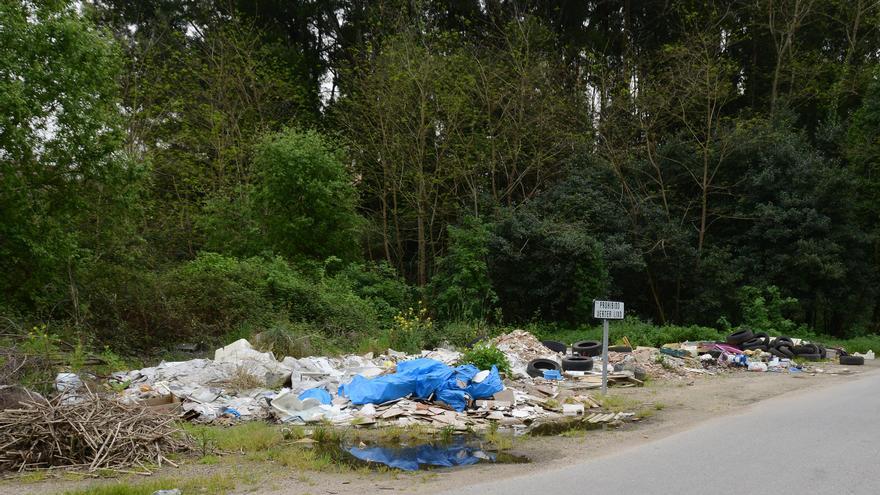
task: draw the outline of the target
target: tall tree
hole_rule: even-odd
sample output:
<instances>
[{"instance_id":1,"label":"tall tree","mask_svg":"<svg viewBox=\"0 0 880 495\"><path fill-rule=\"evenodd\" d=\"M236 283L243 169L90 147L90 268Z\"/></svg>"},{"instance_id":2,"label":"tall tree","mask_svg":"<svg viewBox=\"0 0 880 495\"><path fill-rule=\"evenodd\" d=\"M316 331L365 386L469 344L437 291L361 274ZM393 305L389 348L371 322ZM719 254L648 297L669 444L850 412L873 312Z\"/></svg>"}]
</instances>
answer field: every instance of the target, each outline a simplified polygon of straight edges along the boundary
<instances>
[{"instance_id":1,"label":"tall tree","mask_svg":"<svg viewBox=\"0 0 880 495\"><path fill-rule=\"evenodd\" d=\"M41 301L52 307L63 302L78 316L76 271L84 258L112 259L119 256L131 226L130 208L141 174L121 153L119 100L116 86L121 67L120 53L112 38L78 14L75 8L60 2L29 2L13 0L0 3L0 181L0 293L5 303L22 302L32 308Z\"/></svg>"}]
</instances>

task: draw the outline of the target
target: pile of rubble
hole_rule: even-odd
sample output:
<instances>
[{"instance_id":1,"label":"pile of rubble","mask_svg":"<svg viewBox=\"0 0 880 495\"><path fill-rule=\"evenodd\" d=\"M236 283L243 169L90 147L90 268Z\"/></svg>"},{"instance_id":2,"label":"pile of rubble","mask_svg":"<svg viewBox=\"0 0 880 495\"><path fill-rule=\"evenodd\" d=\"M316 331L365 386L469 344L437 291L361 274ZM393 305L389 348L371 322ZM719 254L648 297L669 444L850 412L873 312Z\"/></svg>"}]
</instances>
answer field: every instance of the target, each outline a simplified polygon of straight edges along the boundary
<instances>
[{"instance_id":1,"label":"pile of rubble","mask_svg":"<svg viewBox=\"0 0 880 495\"><path fill-rule=\"evenodd\" d=\"M112 378L122 390L122 400L177 412L185 419L204 422L225 422L238 420L271 419L289 423L328 422L359 427L422 425L435 428L451 428L458 431L483 429L493 422L518 430L570 416L582 416L600 405L586 392L600 386L600 371L579 374L560 381L528 376L526 364L536 358L560 359L530 333L518 330L495 338L492 343L503 351L512 365L513 373L502 381L496 369L481 371L469 366L455 366L461 356L459 352L446 348L409 355L391 350L379 355L349 355L338 357L286 357L279 362L271 353L259 352L243 339L215 351L214 358L162 363L154 367L113 374ZM438 373L445 373L431 390L412 393L414 389L402 389L400 369L416 362L432 367L417 370L413 386L419 389ZM633 387L633 371L621 369L610 374L610 383ZM66 387L67 400L76 400L75 387ZM604 415L592 415L589 419L604 422ZM497 382L490 390L486 388L493 379ZM362 387L379 387L377 392Z\"/></svg>"},{"instance_id":2,"label":"pile of rubble","mask_svg":"<svg viewBox=\"0 0 880 495\"><path fill-rule=\"evenodd\" d=\"M154 367L113 374L124 401L177 412L187 419L202 422L265 419L269 418L288 423L328 422L361 427L390 424L404 426L419 424L437 428L480 429L493 422L516 428L558 420L566 416L581 416L599 405L588 393L601 385L601 355L590 358L600 363L577 371L565 366L572 356L555 353L527 331L517 330L491 340L508 358L513 373L503 379L496 369L481 370L469 365L457 366L461 353L443 348L411 355L391 350L378 354L276 359L271 353L257 351L244 339L216 350L213 358L161 363ZM743 350L732 345L715 342L687 342L657 347L623 347L624 352L608 351L609 386L639 386L647 379L687 379L697 374L715 374L747 369L758 371L803 368L792 362L757 347ZM76 374L61 374L57 385L65 401L76 402L78 391ZM557 367L556 373L536 373L535 360ZM786 344L800 349L801 342Z\"/></svg>"},{"instance_id":3,"label":"pile of rubble","mask_svg":"<svg viewBox=\"0 0 880 495\"><path fill-rule=\"evenodd\" d=\"M528 378L527 367L529 362L538 359L558 359L557 354L552 351L539 341L535 336L528 332L523 330L515 330L509 333L501 335L491 340L492 344L505 353L511 365L511 370L514 376L518 378Z\"/></svg>"}]
</instances>

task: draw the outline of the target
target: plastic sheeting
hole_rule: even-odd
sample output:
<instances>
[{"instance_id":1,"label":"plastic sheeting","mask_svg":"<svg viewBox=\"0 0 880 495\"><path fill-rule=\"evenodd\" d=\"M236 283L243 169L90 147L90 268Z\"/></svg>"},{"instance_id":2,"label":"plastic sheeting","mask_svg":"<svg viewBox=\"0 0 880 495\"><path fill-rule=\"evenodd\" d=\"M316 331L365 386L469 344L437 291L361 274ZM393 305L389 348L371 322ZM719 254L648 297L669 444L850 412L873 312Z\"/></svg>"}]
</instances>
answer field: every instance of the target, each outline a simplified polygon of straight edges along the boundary
<instances>
[{"instance_id":1,"label":"plastic sheeting","mask_svg":"<svg viewBox=\"0 0 880 495\"><path fill-rule=\"evenodd\" d=\"M428 399L432 397L458 411L465 410L469 399L489 398L504 388L497 370L494 366L488 374L475 381L480 372L474 365L464 365L453 368L441 362L427 358L422 358L398 363L396 373L371 379L358 375L349 383L341 385L337 391L340 396L348 397L353 404L380 404L412 395L420 399Z\"/></svg>"},{"instance_id":2,"label":"plastic sheeting","mask_svg":"<svg viewBox=\"0 0 880 495\"><path fill-rule=\"evenodd\" d=\"M427 444L418 446L399 448L377 447L368 447L364 448L352 447L346 450L353 456L364 461L380 463L395 468L410 471L418 470L421 465L448 467L476 464L482 460L495 461L494 454L484 452L479 448L466 445L456 444L445 446L438 446Z\"/></svg>"},{"instance_id":3,"label":"plastic sheeting","mask_svg":"<svg viewBox=\"0 0 880 495\"><path fill-rule=\"evenodd\" d=\"M318 400L321 404L328 405L332 404L332 398L330 394L326 389L322 388L312 388L314 389L309 389L299 394L298 398L301 400L305 400L310 398Z\"/></svg>"}]
</instances>

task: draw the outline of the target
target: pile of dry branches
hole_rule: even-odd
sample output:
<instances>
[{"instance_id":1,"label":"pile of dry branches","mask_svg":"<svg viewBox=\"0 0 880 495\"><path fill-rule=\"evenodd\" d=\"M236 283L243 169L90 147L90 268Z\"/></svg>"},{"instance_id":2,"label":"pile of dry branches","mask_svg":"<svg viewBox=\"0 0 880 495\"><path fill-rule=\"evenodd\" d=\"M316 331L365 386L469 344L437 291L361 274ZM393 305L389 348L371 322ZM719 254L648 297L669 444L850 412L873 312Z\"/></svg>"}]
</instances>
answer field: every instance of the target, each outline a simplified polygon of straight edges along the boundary
<instances>
[{"instance_id":1,"label":"pile of dry branches","mask_svg":"<svg viewBox=\"0 0 880 495\"><path fill-rule=\"evenodd\" d=\"M125 404L95 395L87 395L75 404L64 404L61 397L50 401L22 403L17 407L0 411L0 471L21 471L40 468L65 467L84 469L88 471L106 469L131 473L130 468L137 467L140 474L150 474L149 464L173 463L164 456L170 452L188 449L191 440L175 425L175 416L158 413L142 406Z\"/></svg>"}]
</instances>

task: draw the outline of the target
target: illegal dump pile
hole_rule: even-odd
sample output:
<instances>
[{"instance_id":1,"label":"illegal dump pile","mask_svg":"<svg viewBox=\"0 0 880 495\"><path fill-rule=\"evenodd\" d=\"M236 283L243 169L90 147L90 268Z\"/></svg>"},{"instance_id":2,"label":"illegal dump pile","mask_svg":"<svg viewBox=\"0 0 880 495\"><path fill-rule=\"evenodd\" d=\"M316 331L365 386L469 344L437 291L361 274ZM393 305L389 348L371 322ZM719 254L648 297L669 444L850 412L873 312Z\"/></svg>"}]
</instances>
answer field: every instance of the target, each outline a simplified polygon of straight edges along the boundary
<instances>
[{"instance_id":1,"label":"illegal dump pile","mask_svg":"<svg viewBox=\"0 0 880 495\"><path fill-rule=\"evenodd\" d=\"M381 355L350 355L339 357L286 357L279 362L272 354L258 351L243 339L215 351L214 358L161 363L157 366L113 375L124 400L178 412L184 418L191 421L225 423L242 420L269 419L285 423L301 424L321 421L358 427L422 425L434 429L450 428L456 431L480 431L494 422L521 432L528 427L570 416L584 416L602 422L619 421L629 416L586 415L585 410L601 406L586 392L599 386L599 371L573 371L563 379L534 374L532 366L535 359L546 359L558 364L561 358L528 333L520 330L496 338L493 343L503 352L511 364L511 375L503 378L495 366L483 371L470 364L458 364L462 354L454 350L440 349L409 355L390 350ZM640 383L630 371L611 372L612 383L633 386Z\"/></svg>"},{"instance_id":2,"label":"illegal dump pile","mask_svg":"<svg viewBox=\"0 0 880 495\"><path fill-rule=\"evenodd\" d=\"M79 468L91 472L101 469L129 472L132 466L139 466L142 474L151 474L145 464L174 464L165 457L167 453L187 450L189 440L175 424L176 417L162 414L139 405L131 405L91 395L75 403L63 403L63 397L59 396L52 400L36 400L19 403L17 407L0 410L0 471L21 471L51 467Z\"/></svg>"}]
</instances>

